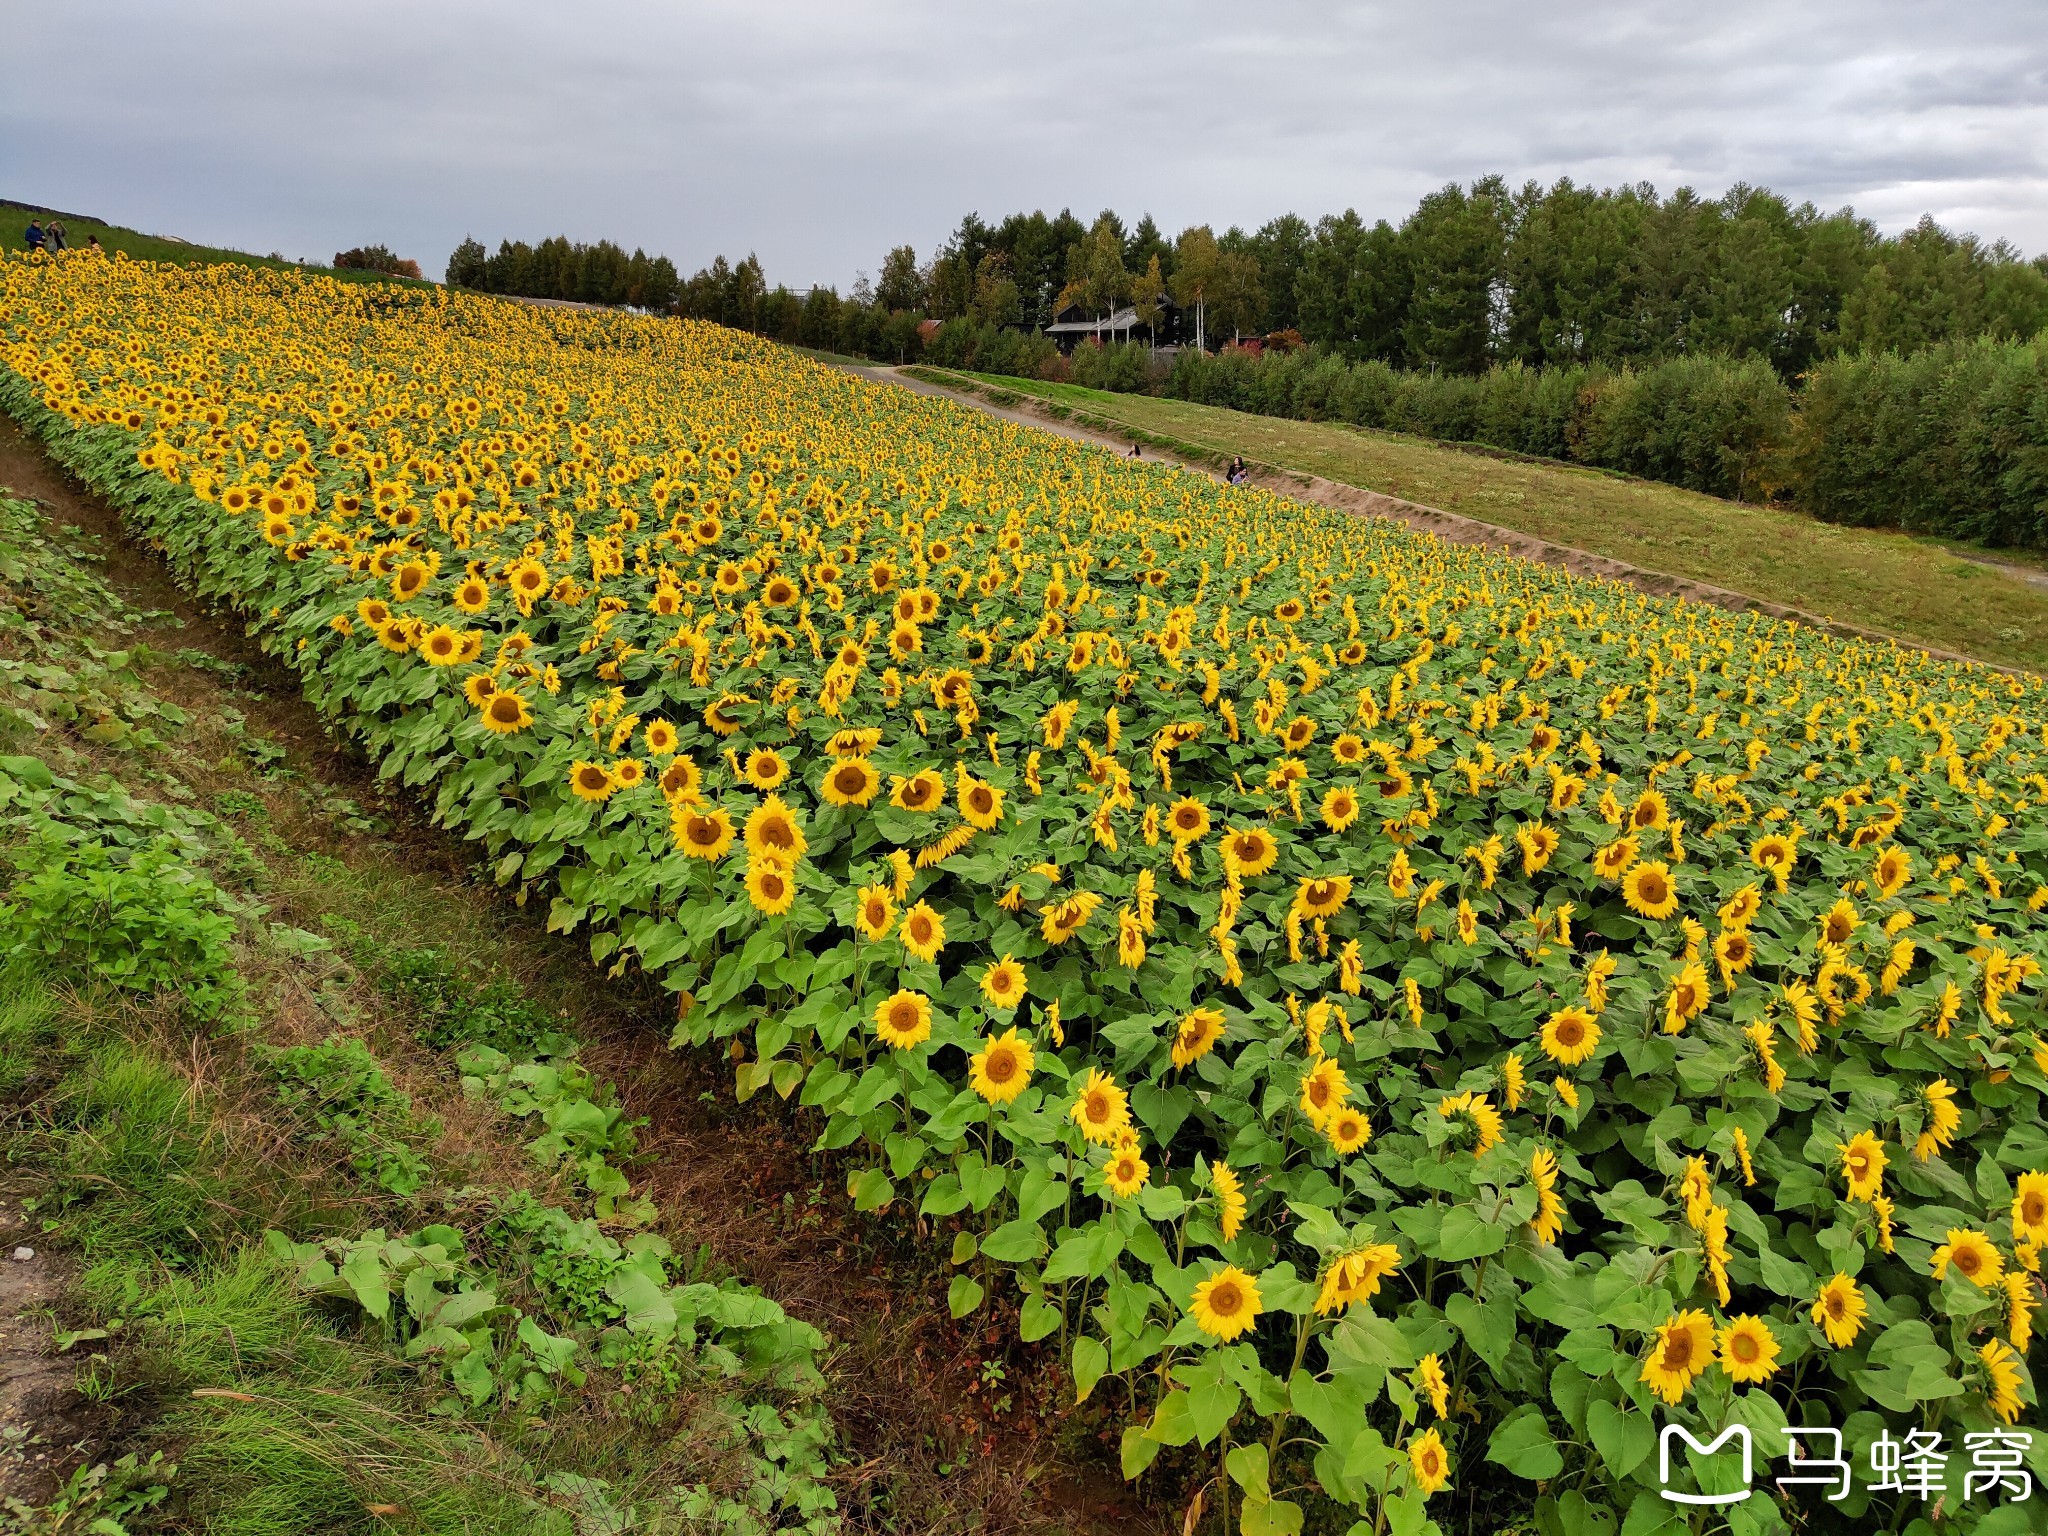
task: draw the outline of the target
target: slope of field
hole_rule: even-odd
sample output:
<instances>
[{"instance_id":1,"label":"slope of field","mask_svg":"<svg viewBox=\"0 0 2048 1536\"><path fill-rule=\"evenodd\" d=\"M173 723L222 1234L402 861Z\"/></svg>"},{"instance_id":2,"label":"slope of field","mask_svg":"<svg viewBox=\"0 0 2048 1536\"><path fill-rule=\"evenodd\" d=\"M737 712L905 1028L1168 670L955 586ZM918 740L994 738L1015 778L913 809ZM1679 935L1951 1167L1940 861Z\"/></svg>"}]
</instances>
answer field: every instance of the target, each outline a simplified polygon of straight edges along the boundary
<instances>
[{"instance_id":1,"label":"slope of field","mask_svg":"<svg viewBox=\"0 0 2048 1536\"><path fill-rule=\"evenodd\" d=\"M416 281L374 272L329 268L316 263L306 266L285 258L195 244L179 239L148 234L81 216L72 216L11 201L0 202L0 251L26 251L25 229L31 217L58 217L65 225L68 250L79 250L95 235L108 254L121 253L133 259L175 263L230 264L285 270L315 270L342 281L411 284Z\"/></svg>"},{"instance_id":2,"label":"slope of field","mask_svg":"<svg viewBox=\"0 0 2048 1536\"><path fill-rule=\"evenodd\" d=\"M2048 1238L2048 1020L2040 1001L2048 875L2043 680L1628 587L1100 450L836 371L716 326L513 305L443 291L376 295L288 272L0 261L0 401L126 515L191 590L232 606L326 718L485 853L492 872L624 985L667 991L669 1044L752 1099L779 1098L824 1177L948 1256L948 1308L988 1337L1054 1345L1129 1475L1251 1530L1667 1532L1674 1524L1651 1450L1655 1422L1773 1429L1793 1410L1845 1426L1856 1462L1936 1400L1952 1433L2026 1417L2035 1269ZM1746 1507L1743 1536L1791 1530L1808 1512L1763 1498ZM1902 1528L1907 1506L1862 1489L1850 1515ZM2011 1520L1966 1510L1955 1528L2009 1536Z\"/></svg>"},{"instance_id":3,"label":"slope of field","mask_svg":"<svg viewBox=\"0 0 2048 1536\"><path fill-rule=\"evenodd\" d=\"M1731 501L1577 466L1525 460L1338 424L1298 422L1149 396L1112 393L1041 381L922 368L916 375L1029 399L1203 458L1241 456L1255 465L1317 476L1429 506L1655 571L1700 581L1927 646L2034 671L2048 670L2048 569L1975 560L1936 541L1824 523L1791 512Z\"/></svg>"}]
</instances>

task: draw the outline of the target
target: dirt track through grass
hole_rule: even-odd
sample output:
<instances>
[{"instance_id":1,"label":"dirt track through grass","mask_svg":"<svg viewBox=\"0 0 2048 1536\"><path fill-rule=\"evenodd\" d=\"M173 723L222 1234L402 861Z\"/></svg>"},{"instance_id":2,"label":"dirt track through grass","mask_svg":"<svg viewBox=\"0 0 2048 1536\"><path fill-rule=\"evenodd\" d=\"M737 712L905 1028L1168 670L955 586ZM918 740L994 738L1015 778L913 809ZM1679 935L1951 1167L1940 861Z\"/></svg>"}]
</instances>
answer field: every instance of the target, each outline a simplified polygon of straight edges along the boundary
<instances>
[{"instance_id":1,"label":"dirt track through grass","mask_svg":"<svg viewBox=\"0 0 2048 1536\"><path fill-rule=\"evenodd\" d=\"M2048 670L2048 588L2025 558L1957 550L1936 541L1823 523L1791 511L1734 502L1570 465L1515 460L1389 433L1260 416L1175 400L995 376L955 374L960 384L995 393L991 402L1062 411L1077 425L1115 432L1201 463L1240 455L1253 464L1286 474L1317 476L1640 568L1724 589L1931 649L2036 672Z\"/></svg>"}]
</instances>

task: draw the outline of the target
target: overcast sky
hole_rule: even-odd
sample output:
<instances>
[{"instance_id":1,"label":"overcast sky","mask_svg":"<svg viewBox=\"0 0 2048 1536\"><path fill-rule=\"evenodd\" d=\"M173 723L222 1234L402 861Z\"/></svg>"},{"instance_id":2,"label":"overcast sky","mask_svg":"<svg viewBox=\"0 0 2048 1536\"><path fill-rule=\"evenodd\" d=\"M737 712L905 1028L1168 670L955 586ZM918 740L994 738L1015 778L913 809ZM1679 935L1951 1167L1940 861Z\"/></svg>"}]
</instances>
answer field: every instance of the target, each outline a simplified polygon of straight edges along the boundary
<instances>
[{"instance_id":1,"label":"overcast sky","mask_svg":"<svg viewBox=\"0 0 2048 1536\"><path fill-rule=\"evenodd\" d=\"M2048 9L2038 0L1442 0L1344 5L1262 0L978 4L978 0L354 0L319 6L220 0L0 0L0 195L195 240L325 260L342 247L383 242L437 276L457 240L566 234L669 253L686 275L718 253L758 252L772 282L845 284L906 239L925 257L968 209L1152 213L1169 234L1191 222L1252 227L1283 211L1400 218L1431 188L1484 175L1720 191L1745 179L1830 209L1848 203L1892 231L1928 212L1951 227L2048 249Z\"/></svg>"}]
</instances>

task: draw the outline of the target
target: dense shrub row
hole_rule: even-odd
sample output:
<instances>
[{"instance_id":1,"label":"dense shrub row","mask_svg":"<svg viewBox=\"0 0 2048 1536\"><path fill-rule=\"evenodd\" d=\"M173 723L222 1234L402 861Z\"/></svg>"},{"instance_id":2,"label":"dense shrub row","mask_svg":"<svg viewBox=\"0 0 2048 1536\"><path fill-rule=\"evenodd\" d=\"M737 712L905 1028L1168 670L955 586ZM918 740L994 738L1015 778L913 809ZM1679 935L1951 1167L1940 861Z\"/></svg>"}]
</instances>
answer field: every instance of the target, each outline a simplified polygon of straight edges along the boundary
<instances>
[{"instance_id":1,"label":"dense shrub row","mask_svg":"<svg viewBox=\"0 0 2048 1536\"><path fill-rule=\"evenodd\" d=\"M1892 353L1836 358L1809 375L1787 460L1788 487L1799 505L1830 520L2013 545L2048 545L2048 339L2025 343L1980 342L1939 346L1905 357Z\"/></svg>"},{"instance_id":2,"label":"dense shrub row","mask_svg":"<svg viewBox=\"0 0 2048 1536\"><path fill-rule=\"evenodd\" d=\"M1350 424L1486 445L1630 473L1708 493L1745 499L1777 496L1828 520L2006 544L2048 543L2048 351L2036 341L1945 344L1905 356L1893 353L1846 355L1818 364L1795 393L1760 359L1685 358L1641 369L1503 367L1475 376L1409 372L1319 352L1181 354L1166 385L1177 398L1263 414Z\"/></svg>"}]
</instances>

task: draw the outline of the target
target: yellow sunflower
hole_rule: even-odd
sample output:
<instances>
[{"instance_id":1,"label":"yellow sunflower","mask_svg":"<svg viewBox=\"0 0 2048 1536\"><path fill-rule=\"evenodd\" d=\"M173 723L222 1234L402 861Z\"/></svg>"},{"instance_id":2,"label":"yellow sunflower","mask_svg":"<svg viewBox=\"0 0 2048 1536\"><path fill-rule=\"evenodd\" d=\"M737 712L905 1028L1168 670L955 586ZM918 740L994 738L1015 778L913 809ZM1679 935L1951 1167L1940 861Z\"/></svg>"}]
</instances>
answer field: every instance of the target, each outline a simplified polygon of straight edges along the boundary
<instances>
[{"instance_id":1,"label":"yellow sunflower","mask_svg":"<svg viewBox=\"0 0 2048 1536\"><path fill-rule=\"evenodd\" d=\"M571 767L570 788L576 797L592 803L602 802L610 797L618 786L604 766L591 761L578 761Z\"/></svg>"},{"instance_id":2,"label":"yellow sunflower","mask_svg":"<svg viewBox=\"0 0 2048 1536\"><path fill-rule=\"evenodd\" d=\"M1947 1241L1935 1250L1932 1257L1931 1272L1936 1279L1944 1279L1950 1268L1980 1288L1987 1289L1998 1283L2005 1267L2003 1257L1985 1234L1969 1229L1951 1229L1946 1233Z\"/></svg>"},{"instance_id":3,"label":"yellow sunflower","mask_svg":"<svg viewBox=\"0 0 2048 1536\"><path fill-rule=\"evenodd\" d=\"M1210 814L1201 801L1191 796L1183 796L1168 809L1165 820L1165 831L1178 844L1190 844L1199 841L1206 836L1211 826Z\"/></svg>"},{"instance_id":4,"label":"yellow sunflower","mask_svg":"<svg viewBox=\"0 0 2048 1536\"><path fill-rule=\"evenodd\" d=\"M894 808L919 813L930 812L944 803L946 795L944 778L934 770L925 769L905 778L895 777L889 802Z\"/></svg>"},{"instance_id":5,"label":"yellow sunflower","mask_svg":"<svg viewBox=\"0 0 2048 1536\"><path fill-rule=\"evenodd\" d=\"M1754 1384L1768 1380L1776 1371L1781 1348L1764 1319L1749 1315L1734 1317L1721 1331L1719 1339L1719 1358L1724 1372L1734 1381L1744 1384Z\"/></svg>"},{"instance_id":6,"label":"yellow sunflower","mask_svg":"<svg viewBox=\"0 0 2048 1536\"><path fill-rule=\"evenodd\" d=\"M892 928L895 910L891 889L885 885L864 886L856 893L854 926L862 937L870 941L879 941L887 937Z\"/></svg>"},{"instance_id":7,"label":"yellow sunflower","mask_svg":"<svg viewBox=\"0 0 2048 1536\"><path fill-rule=\"evenodd\" d=\"M790 868L771 855L750 860L745 879L745 885L751 906L765 915L775 916L787 913L794 902L796 887Z\"/></svg>"},{"instance_id":8,"label":"yellow sunflower","mask_svg":"<svg viewBox=\"0 0 2048 1536\"><path fill-rule=\"evenodd\" d=\"M1812 1320L1821 1327L1830 1343L1837 1348L1846 1348L1853 1344L1868 1315L1868 1304L1856 1282L1845 1273L1837 1272L1821 1289L1811 1310Z\"/></svg>"},{"instance_id":9,"label":"yellow sunflower","mask_svg":"<svg viewBox=\"0 0 2048 1536\"><path fill-rule=\"evenodd\" d=\"M749 785L758 790L767 791L777 789L790 775L789 765L778 752L768 748L756 748L747 755L741 775Z\"/></svg>"},{"instance_id":10,"label":"yellow sunflower","mask_svg":"<svg viewBox=\"0 0 2048 1536\"><path fill-rule=\"evenodd\" d=\"M1264 1307L1255 1277L1233 1265L1224 1267L1197 1284L1192 1295L1189 1310L1202 1332L1227 1343L1251 1330Z\"/></svg>"},{"instance_id":11,"label":"yellow sunflower","mask_svg":"<svg viewBox=\"0 0 2048 1536\"><path fill-rule=\"evenodd\" d=\"M1341 834L1356 822L1362 810L1356 791L1348 786L1336 786L1325 793L1321 802L1319 813L1324 823L1331 831Z\"/></svg>"},{"instance_id":12,"label":"yellow sunflower","mask_svg":"<svg viewBox=\"0 0 2048 1536\"><path fill-rule=\"evenodd\" d=\"M1329 918L1344 906L1351 893L1352 880L1349 874L1303 879L1298 886L1294 900L1294 908L1307 918Z\"/></svg>"},{"instance_id":13,"label":"yellow sunflower","mask_svg":"<svg viewBox=\"0 0 2048 1536\"><path fill-rule=\"evenodd\" d=\"M1545 1021L1540 1038L1541 1047L1553 1061L1565 1066L1576 1066L1591 1058L1598 1046L1602 1032L1595 1015L1574 1003L1556 1011Z\"/></svg>"},{"instance_id":14,"label":"yellow sunflower","mask_svg":"<svg viewBox=\"0 0 2048 1536\"><path fill-rule=\"evenodd\" d=\"M1149 1176L1149 1166L1140 1154L1134 1143L1117 1148L1103 1168L1102 1185L1105 1194L1116 1199L1128 1198L1144 1188Z\"/></svg>"},{"instance_id":15,"label":"yellow sunflower","mask_svg":"<svg viewBox=\"0 0 2048 1536\"><path fill-rule=\"evenodd\" d=\"M487 729L498 734L511 734L529 727L533 721L533 715L524 697L516 691L499 690L492 693L481 707L480 718Z\"/></svg>"},{"instance_id":16,"label":"yellow sunflower","mask_svg":"<svg viewBox=\"0 0 2048 1536\"><path fill-rule=\"evenodd\" d=\"M697 803L701 799L702 773L695 761L685 757L675 757L662 771L657 780L658 787L665 799L672 805Z\"/></svg>"},{"instance_id":17,"label":"yellow sunflower","mask_svg":"<svg viewBox=\"0 0 2048 1536\"><path fill-rule=\"evenodd\" d=\"M1623 837L1597 850L1594 859L1594 868L1601 879L1618 880L1623 876L1639 856L1639 844L1634 837Z\"/></svg>"},{"instance_id":18,"label":"yellow sunflower","mask_svg":"<svg viewBox=\"0 0 2048 1536\"><path fill-rule=\"evenodd\" d=\"M1443 1119L1461 1121L1473 1138L1472 1154L1476 1157L1483 1155L1504 1138L1503 1118L1484 1093L1467 1093L1439 1099L1438 1112Z\"/></svg>"},{"instance_id":19,"label":"yellow sunflower","mask_svg":"<svg viewBox=\"0 0 2048 1536\"><path fill-rule=\"evenodd\" d=\"M990 1008L997 1011L1007 1011L1015 1009L1027 994L1027 978L1023 966L1006 953L999 961L985 968L979 980L979 990Z\"/></svg>"},{"instance_id":20,"label":"yellow sunflower","mask_svg":"<svg viewBox=\"0 0 2048 1536\"><path fill-rule=\"evenodd\" d=\"M1321 1128L1336 1152L1347 1155L1364 1147L1371 1139L1370 1123L1365 1116L1354 1107L1344 1106L1332 1111Z\"/></svg>"},{"instance_id":21,"label":"yellow sunflower","mask_svg":"<svg viewBox=\"0 0 2048 1536\"><path fill-rule=\"evenodd\" d=\"M1656 1329L1656 1336L1639 1374L1639 1379L1667 1404L1677 1405L1715 1358L1715 1331L1705 1311L1690 1309L1675 1314Z\"/></svg>"},{"instance_id":22,"label":"yellow sunflower","mask_svg":"<svg viewBox=\"0 0 2048 1536\"><path fill-rule=\"evenodd\" d=\"M1253 877L1264 874L1272 868L1278 858L1279 844L1272 834L1261 828L1232 829L1226 836L1224 846L1226 862L1242 876Z\"/></svg>"},{"instance_id":23,"label":"yellow sunflower","mask_svg":"<svg viewBox=\"0 0 2048 1536\"><path fill-rule=\"evenodd\" d=\"M1856 1134L1849 1143L1837 1145L1841 1156L1841 1167L1847 1186L1847 1199L1853 1202L1868 1203L1882 1193L1883 1176L1888 1162L1882 1142L1872 1131L1866 1130Z\"/></svg>"},{"instance_id":24,"label":"yellow sunflower","mask_svg":"<svg viewBox=\"0 0 2048 1536\"><path fill-rule=\"evenodd\" d=\"M1426 1499L1447 1487L1450 1480L1450 1466L1446 1449L1438 1430L1434 1426L1411 1439L1408 1449L1410 1467L1417 1489Z\"/></svg>"},{"instance_id":25,"label":"yellow sunflower","mask_svg":"<svg viewBox=\"0 0 2048 1536\"><path fill-rule=\"evenodd\" d=\"M909 1049L929 1039L931 1032L931 1008L929 999L923 994L908 990L900 990L877 1005L874 1022L877 1034L887 1045L897 1050Z\"/></svg>"},{"instance_id":26,"label":"yellow sunflower","mask_svg":"<svg viewBox=\"0 0 2048 1536\"><path fill-rule=\"evenodd\" d=\"M943 917L925 901L919 901L904 913L898 933L905 950L919 961L932 961L946 943L946 927Z\"/></svg>"},{"instance_id":27,"label":"yellow sunflower","mask_svg":"<svg viewBox=\"0 0 2048 1536\"><path fill-rule=\"evenodd\" d=\"M1302 1075L1299 1090L1299 1105L1304 1115L1318 1129L1324 1128L1332 1115L1349 1100L1350 1088L1345 1072L1333 1057L1323 1056Z\"/></svg>"},{"instance_id":28,"label":"yellow sunflower","mask_svg":"<svg viewBox=\"0 0 2048 1536\"><path fill-rule=\"evenodd\" d=\"M970 1056L970 1085L979 1096L993 1104L1008 1104L1021 1095L1028 1086L1035 1067L1035 1053L1014 1027L1001 1035L984 1038L981 1051Z\"/></svg>"},{"instance_id":29,"label":"yellow sunflower","mask_svg":"<svg viewBox=\"0 0 2048 1536\"><path fill-rule=\"evenodd\" d=\"M745 825L745 843L750 854L772 854L794 861L806 852L808 843L791 809L778 796L771 794L748 815Z\"/></svg>"},{"instance_id":30,"label":"yellow sunflower","mask_svg":"<svg viewBox=\"0 0 2048 1536\"><path fill-rule=\"evenodd\" d=\"M1210 1052L1223 1036L1226 1022L1222 1010L1211 1007L1197 1007L1183 1017L1176 1030L1171 1050L1172 1065L1177 1069L1184 1069Z\"/></svg>"},{"instance_id":31,"label":"yellow sunflower","mask_svg":"<svg viewBox=\"0 0 2048 1536\"><path fill-rule=\"evenodd\" d=\"M875 798L880 789L880 776L864 756L843 757L826 772L821 788L822 797L831 805L863 807Z\"/></svg>"},{"instance_id":32,"label":"yellow sunflower","mask_svg":"<svg viewBox=\"0 0 2048 1536\"><path fill-rule=\"evenodd\" d=\"M676 847L687 857L715 862L724 856L735 839L735 827L722 807L703 812L677 801L671 808L671 830Z\"/></svg>"},{"instance_id":33,"label":"yellow sunflower","mask_svg":"<svg viewBox=\"0 0 2048 1536\"><path fill-rule=\"evenodd\" d=\"M2011 1213L2014 1240L2040 1245L2048 1242L2048 1173L2031 1171L2019 1174Z\"/></svg>"},{"instance_id":34,"label":"yellow sunflower","mask_svg":"<svg viewBox=\"0 0 2048 1536\"><path fill-rule=\"evenodd\" d=\"M1248 1206L1238 1175L1224 1162L1219 1160L1209 1164L1210 1186L1217 1199L1219 1229L1225 1243L1233 1241L1241 1227Z\"/></svg>"},{"instance_id":35,"label":"yellow sunflower","mask_svg":"<svg viewBox=\"0 0 2048 1536\"><path fill-rule=\"evenodd\" d=\"M1003 791L993 785L968 775L963 765L959 770L958 779L957 805L961 815L976 829L987 831L997 826L1002 817Z\"/></svg>"},{"instance_id":36,"label":"yellow sunflower","mask_svg":"<svg viewBox=\"0 0 2048 1536\"><path fill-rule=\"evenodd\" d=\"M1129 1124L1127 1100L1123 1089L1098 1069L1090 1068L1069 1111L1070 1117L1088 1141L1106 1145L1114 1143L1118 1133Z\"/></svg>"},{"instance_id":37,"label":"yellow sunflower","mask_svg":"<svg viewBox=\"0 0 2048 1536\"><path fill-rule=\"evenodd\" d=\"M1988 1405L1997 1416L2008 1424L2016 1423L2023 1407L2020 1391L2021 1375L2015 1351L2001 1340L1994 1338L1987 1341L1978 1351L1978 1357L1986 1372Z\"/></svg>"},{"instance_id":38,"label":"yellow sunflower","mask_svg":"<svg viewBox=\"0 0 2048 1536\"><path fill-rule=\"evenodd\" d=\"M1678 908L1677 894L1667 864L1652 860L1634 864L1625 873L1622 884L1623 896L1627 905L1641 916L1659 920L1670 917Z\"/></svg>"}]
</instances>

